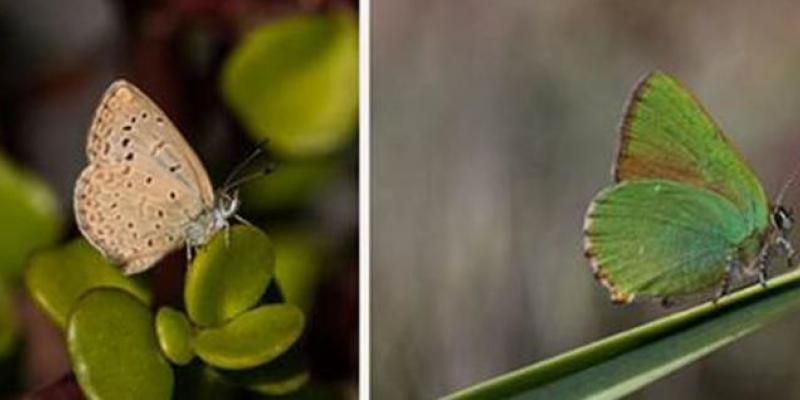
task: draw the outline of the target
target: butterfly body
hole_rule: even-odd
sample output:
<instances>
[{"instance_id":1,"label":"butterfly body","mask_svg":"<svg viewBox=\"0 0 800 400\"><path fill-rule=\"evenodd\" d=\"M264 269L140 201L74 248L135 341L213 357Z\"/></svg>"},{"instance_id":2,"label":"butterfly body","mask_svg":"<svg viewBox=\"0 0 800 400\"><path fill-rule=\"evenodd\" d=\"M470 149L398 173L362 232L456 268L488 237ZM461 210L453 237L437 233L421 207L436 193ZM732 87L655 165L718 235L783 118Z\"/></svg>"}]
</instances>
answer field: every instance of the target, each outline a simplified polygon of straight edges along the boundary
<instances>
[{"instance_id":1,"label":"butterfly body","mask_svg":"<svg viewBox=\"0 0 800 400\"><path fill-rule=\"evenodd\" d=\"M215 194L206 172L197 156L162 110L135 86L124 80L119 80L110 85L101 99L88 135L86 152L90 163L81 173L75 186L74 205L77 224L83 235L111 261L122 265L125 272L131 274L146 270L171 251L183 246L197 247L207 242L211 235L227 226L227 219L235 214L239 200L225 193Z\"/></svg>"},{"instance_id":2,"label":"butterfly body","mask_svg":"<svg viewBox=\"0 0 800 400\"><path fill-rule=\"evenodd\" d=\"M671 76L656 71L649 75L637 86L627 106L622 126L622 140L613 173L616 184L599 192L588 209L584 225L584 249L596 277L609 291L614 302L627 303L637 297L662 298L697 293L717 286L726 292L733 273L758 274L763 281L769 258L776 248L791 252L786 236L791 225L791 216L781 206L770 207L762 186L753 172L692 95Z\"/></svg>"},{"instance_id":3,"label":"butterfly body","mask_svg":"<svg viewBox=\"0 0 800 400\"><path fill-rule=\"evenodd\" d=\"M215 207L204 210L197 216L190 220L185 229L187 246L198 247L208 242L212 235L221 230L229 228L229 219L235 216L240 204L238 197L229 198L222 196Z\"/></svg>"}]
</instances>

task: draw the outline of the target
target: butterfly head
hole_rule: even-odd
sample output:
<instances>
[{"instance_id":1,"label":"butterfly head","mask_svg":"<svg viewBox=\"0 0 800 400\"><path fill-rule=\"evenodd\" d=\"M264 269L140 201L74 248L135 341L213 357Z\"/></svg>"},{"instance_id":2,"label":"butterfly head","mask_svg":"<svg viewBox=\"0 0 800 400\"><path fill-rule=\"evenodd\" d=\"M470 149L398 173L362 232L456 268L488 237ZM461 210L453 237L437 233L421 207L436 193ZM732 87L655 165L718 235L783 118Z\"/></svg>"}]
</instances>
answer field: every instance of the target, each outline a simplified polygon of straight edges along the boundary
<instances>
[{"instance_id":1,"label":"butterfly head","mask_svg":"<svg viewBox=\"0 0 800 400\"><path fill-rule=\"evenodd\" d=\"M224 225L228 219L234 216L238 210L241 204L241 200L239 198L238 190L234 190L229 192L220 192L217 197L217 203L214 211L215 219L219 221L218 224Z\"/></svg>"},{"instance_id":2,"label":"butterfly head","mask_svg":"<svg viewBox=\"0 0 800 400\"><path fill-rule=\"evenodd\" d=\"M793 223L794 223L793 212L792 210L779 205L773 208L772 217L772 223L775 228L783 232L787 232L792 229Z\"/></svg>"},{"instance_id":3,"label":"butterfly head","mask_svg":"<svg viewBox=\"0 0 800 400\"><path fill-rule=\"evenodd\" d=\"M194 246L199 246L207 243L213 234L229 227L229 219L235 216L241 203L237 192L217 192L215 204L213 208L207 209L187 224L186 233L187 244Z\"/></svg>"}]
</instances>

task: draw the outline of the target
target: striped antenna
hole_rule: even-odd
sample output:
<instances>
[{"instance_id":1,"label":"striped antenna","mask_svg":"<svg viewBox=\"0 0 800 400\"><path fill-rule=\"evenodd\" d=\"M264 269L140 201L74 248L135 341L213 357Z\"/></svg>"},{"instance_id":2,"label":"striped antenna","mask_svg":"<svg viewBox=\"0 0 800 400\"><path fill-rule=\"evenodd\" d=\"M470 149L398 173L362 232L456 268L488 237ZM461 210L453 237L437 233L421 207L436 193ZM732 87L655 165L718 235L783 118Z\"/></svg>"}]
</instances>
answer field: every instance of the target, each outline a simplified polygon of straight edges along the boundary
<instances>
[{"instance_id":1,"label":"striped antenna","mask_svg":"<svg viewBox=\"0 0 800 400\"><path fill-rule=\"evenodd\" d=\"M800 162L798 162L793 171L780 190L777 195L775 199L774 205L782 205L782 201L785 194L788 188L792 186L800 174Z\"/></svg>"}]
</instances>

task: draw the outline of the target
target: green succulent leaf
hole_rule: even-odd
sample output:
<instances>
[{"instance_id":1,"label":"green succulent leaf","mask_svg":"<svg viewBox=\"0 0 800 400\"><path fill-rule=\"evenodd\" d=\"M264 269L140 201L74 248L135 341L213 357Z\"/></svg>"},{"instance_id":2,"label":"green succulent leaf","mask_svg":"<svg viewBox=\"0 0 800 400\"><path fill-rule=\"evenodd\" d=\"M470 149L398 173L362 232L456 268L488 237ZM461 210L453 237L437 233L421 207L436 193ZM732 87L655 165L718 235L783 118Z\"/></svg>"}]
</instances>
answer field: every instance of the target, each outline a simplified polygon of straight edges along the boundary
<instances>
[{"instance_id":1,"label":"green succulent leaf","mask_svg":"<svg viewBox=\"0 0 800 400\"><path fill-rule=\"evenodd\" d=\"M480 383L445 397L450 400L463 399L523 398L528 399L616 399L625 397L647 385L737 340L782 317L790 315L800 309L800 270L771 279L766 290L758 284L723 298L716 304L708 302L598 341L554 357Z\"/></svg>"},{"instance_id":2,"label":"green succulent leaf","mask_svg":"<svg viewBox=\"0 0 800 400\"><path fill-rule=\"evenodd\" d=\"M83 239L77 239L64 246L39 252L33 256L25 273L25 282L29 293L37 306L59 326L63 328L75 302L88 290L98 287L114 287L127 291L146 304L150 304L151 294L133 279L125 276L119 269L109 264L99 252Z\"/></svg>"},{"instance_id":3,"label":"green succulent leaf","mask_svg":"<svg viewBox=\"0 0 800 400\"><path fill-rule=\"evenodd\" d=\"M273 396L280 396L289 394L298 390L308 382L310 376L304 352L300 345L303 341L299 341L287 351L272 361L254 368L242 370L233 370L213 369L214 373L226 381L239 386L244 386L255 392Z\"/></svg>"},{"instance_id":4,"label":"green succulent leaf","mask_svg":"<svg viewBox=\"0 0 800 400\"><path fill-rule=\"evenodd\" d=\"M156 330L162 352L173 363L177 365L186 365L194 358L193 339L192 327L184 313L169 307L161 307L156 316Z\"/></svg>"},{"instance_id":5,"label":"green succulent leaf","mask_svg":"<svg viewBox=\"0 0 800 400\"><path fill-rule=\"evenodd\" d=\"M299 372L294 375L288 376L279 381L256 384L249 386L249 389L262 394L273 396L281 396L290 394L300 389L308 382L310 375L307 370Z\"/></svg>"},{"instance_id":6,"label":"green succulent leaf","mask_svg":"<svg viewBox=\"0 0 800 400\"><path fill-rule=\"evenodd\" d=\"M12 293L8 285L4 281L0 280L0 360L9 355L13 349L19 334L19 329L14 308Z\"/></svg>"},{"instance_id":7,"label":"green succulent leaf","mask_svg":"<svg viewBox=\"0 0 800 400\"><path fill-rule=\"evenodd\" d=\"M262 26L249 33L232 53L223 66L222 87L224 97L256 140L270 139L272 147L279 153L290 156L308 156L328 153L349 142L355 132L358 101L358 45L357 22L351 12L339 12L334 14L294 16Z\"/></svg>"},{"instance_id":8,"label":"green succulent leaf","mask_svg":"<svg viewBox=\"0 0 800 400\"><path fill-rule=\"evenodd\" d=\"M52 244L59 238L62 228L62 219L55 196L48 186L36 177L12 164L4 155L0 154L0 223L3 227L0 232L0 278L11 279L18 279L24 267L27 257L35 250Z\"/></svg>"},{"instance_id":9,"label":"green succulent leaf","mask_svg":"<svg viewBox=\"0 0 800 400\"><path fill-rule=\"evenodd\" d=\"M162 357L155 332L153 316L146 305L127 291L111 288L96 288L86 293L78 302L68 321L67 332L67 343L73 369L79 384L88 399L171 399L174 383L173 371L168 362Z\"/></svg>"},{"instance_id":10,"label":"green succulent leaf","mask_svg":"<svg viewBox=\"0 0 800 400\"><path fill-rule=\"evenodd\" d=\"M255 227L237 224L228 231L219 232L198 253L192 264L187 275L184 296L187 311L191 320L198 325L206 327L220 325L257 304L268 286L274 267L274 251L272 243L264 233Z\"/></svg>"},{"instance_id":11,"label":"green succulent leaf","mask_svg":"<svg viewBox=\"0 0 800 400\"><path fill-rule=\"evenodd\" d=\"M327 158L320 159L306 159L280 162L276 169L267 176L254 180L243 187L242 196L246 199L243 203L248 210L263 211L270 211L285 208L292 208L308 204L318 193L326 188L328 183L335 177L340 168L335 162Z\"/></svg>"},{"instance_id":12,"label":"green succulent leaf","mask_svg":"<svg viewBox=\"0 0 800 400\"><path fill-rule=\"evenodd\" d=\"M200 330L195 337L195 349L198 356L209 364L219 368L228 369L243 369L252 368L276 358L288 350L299 338L304 328L304 315L297 307L287 304L272 304L259 307L240 315L223 326L219 327Z\"/></svg>"},{"instance_id":13,"label":"green succulent leaf","mask_svg":"<svg viewBox=\"0 0 800 400\"><path fill-rule=\"evenodd\" d=\"M321 255L321 244L317 235L313 235L312 231L296 230L277 230L272 236L275 242L276 256L275 278L280 284L281 291L286 302L296 305L306 312L309 312L313 304L315 293L323 274Z\"/></svg>"}]
</instances>

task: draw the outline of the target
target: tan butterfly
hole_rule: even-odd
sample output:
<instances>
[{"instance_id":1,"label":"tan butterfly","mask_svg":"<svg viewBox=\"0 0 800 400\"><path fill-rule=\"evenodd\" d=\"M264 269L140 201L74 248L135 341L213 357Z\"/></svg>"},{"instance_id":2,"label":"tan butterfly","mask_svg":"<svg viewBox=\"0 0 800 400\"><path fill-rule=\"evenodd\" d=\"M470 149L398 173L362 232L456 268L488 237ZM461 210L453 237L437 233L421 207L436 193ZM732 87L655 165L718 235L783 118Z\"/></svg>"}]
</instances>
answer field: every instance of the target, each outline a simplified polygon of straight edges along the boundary
<instances>
[{"instance_id":1,"label":"tan butterfly","mask_svg":"<svg viewBox=\"0 0 800 400\"><path fill-rule=\"evenodd\" d=\"M123 79L110 84L99 104L89 131L86 150L89 164L81 173L76 183L74 194L74 208L78 226L84 236L112 262L122 265L126 274L134 274L148 269L169 252L185 245L190 256L193 249L206 243L214 233L228 226L228 219L234 215L240 204L237 196L227 194L225 189L215 195L207 173L197 156L162 110L135 86Z\"/></svg>"}]
</instances>

